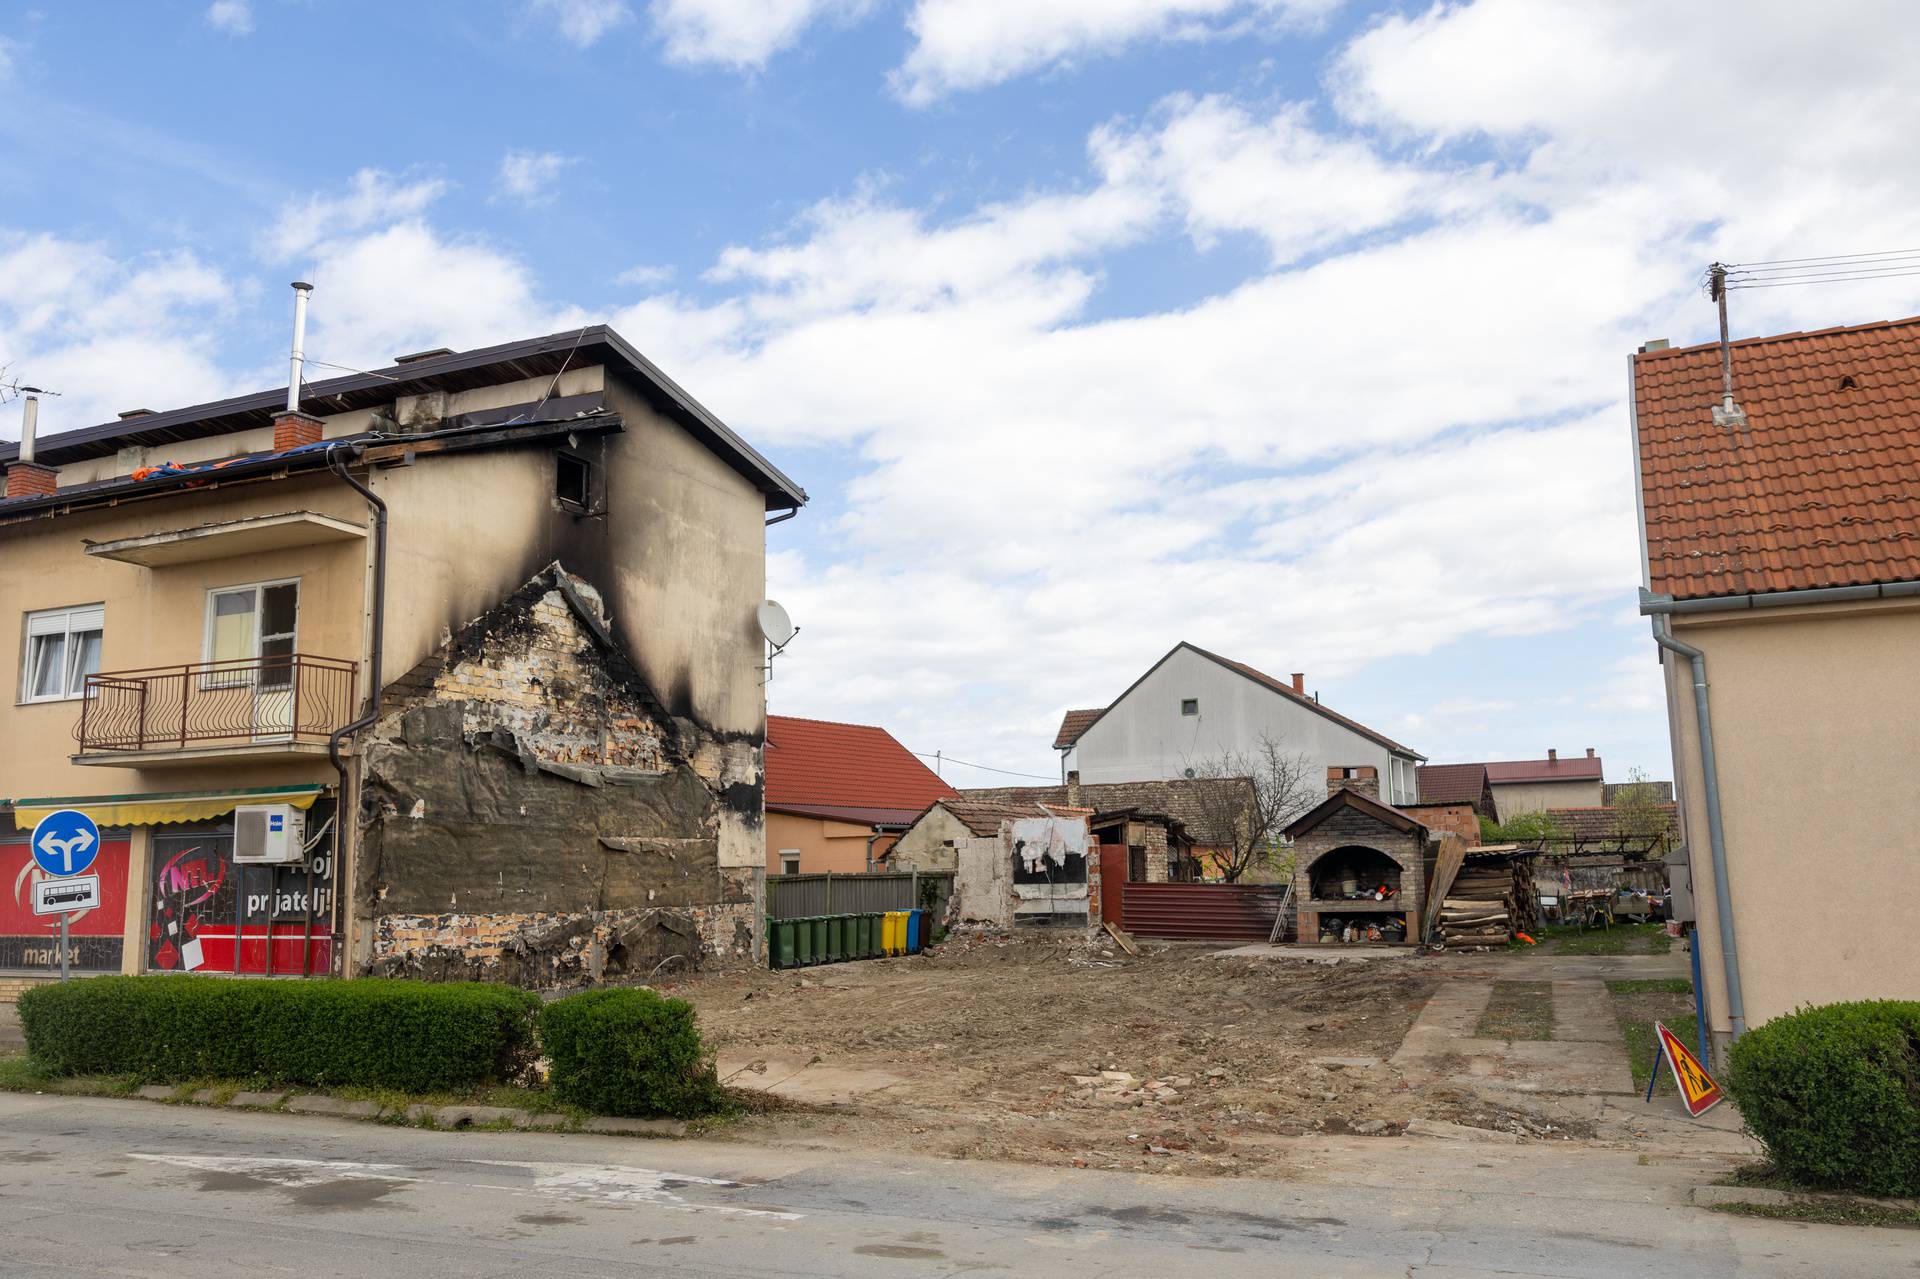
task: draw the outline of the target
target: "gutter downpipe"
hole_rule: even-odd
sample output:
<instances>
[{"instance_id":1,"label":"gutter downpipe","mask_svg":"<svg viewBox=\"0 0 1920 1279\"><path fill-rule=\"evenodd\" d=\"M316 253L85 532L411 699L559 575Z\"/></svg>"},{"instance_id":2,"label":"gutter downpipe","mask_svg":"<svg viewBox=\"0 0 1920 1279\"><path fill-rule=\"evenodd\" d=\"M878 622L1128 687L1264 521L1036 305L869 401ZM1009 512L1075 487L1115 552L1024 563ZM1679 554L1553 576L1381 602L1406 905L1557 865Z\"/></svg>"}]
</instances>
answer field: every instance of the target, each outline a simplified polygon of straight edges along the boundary
<instances>
[{"instance_id":1,"label":"gutter downpipe","mask_svg":"<svg viewBox=\"0 0 1920 1279\"><path fill-rule=\"evenodd\" d=\"M1672 637L1670 619L1664 612L1653 615L1653 637L1660 647L1690 660L1709 830L1709 849L1715 888L1716 910L1727 991L1732 1039L1736 1041L1747 1031L1738 959L1737 938L1730 897L1722 817L1704 652Z\"/></svg>"},{"instance_id":2,"label":"gutter downpipe","mask_svg":"<svg viewBox=\"0 0 1920 1279\"><path fill-rule=\"evenodd\" d=\"M382 705L382 669L387 552L387 506L379 496L347 470L343 452L357 460L366 450L359 444L326 450L327 463L338 477L367 501L373 520L374 546L371 633L368 656L369 690L366 712L330 734L327 752L339 778L335 836L335 850L344 848L348 823L349 769L341 754L341 747L349 737L376 722ZM336 854L334 861L335 885L331 900L333 918L330 928L337 949L341 941L338 906L341 882L345 874L344 859ZM345 956L341 956L340 971L345 976Z\"/></svg>"}]
</instances>

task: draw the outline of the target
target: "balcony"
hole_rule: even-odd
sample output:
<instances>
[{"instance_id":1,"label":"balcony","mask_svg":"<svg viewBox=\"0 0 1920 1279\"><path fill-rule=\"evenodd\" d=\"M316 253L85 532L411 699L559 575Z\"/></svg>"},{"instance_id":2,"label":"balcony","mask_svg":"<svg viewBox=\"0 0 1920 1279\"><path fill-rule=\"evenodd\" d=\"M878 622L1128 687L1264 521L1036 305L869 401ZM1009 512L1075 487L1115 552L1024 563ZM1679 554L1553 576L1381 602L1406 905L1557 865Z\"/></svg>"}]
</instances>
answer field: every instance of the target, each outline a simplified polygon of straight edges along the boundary
<instances>
[{"instance_id":1,"label":"balcony","mask_svg":"<svg viewBox=\"0 0 1920 1279\"><path fill-rule=\"evenodd\" d=\"M253 660L200 663L87 675L81 717L75 731L79 751L71 757L75 764L149 768L189 765L214 760L325 756L329 735L351 719L356 697L357 663L296 653Z\"/></svg>"}]
</instances>

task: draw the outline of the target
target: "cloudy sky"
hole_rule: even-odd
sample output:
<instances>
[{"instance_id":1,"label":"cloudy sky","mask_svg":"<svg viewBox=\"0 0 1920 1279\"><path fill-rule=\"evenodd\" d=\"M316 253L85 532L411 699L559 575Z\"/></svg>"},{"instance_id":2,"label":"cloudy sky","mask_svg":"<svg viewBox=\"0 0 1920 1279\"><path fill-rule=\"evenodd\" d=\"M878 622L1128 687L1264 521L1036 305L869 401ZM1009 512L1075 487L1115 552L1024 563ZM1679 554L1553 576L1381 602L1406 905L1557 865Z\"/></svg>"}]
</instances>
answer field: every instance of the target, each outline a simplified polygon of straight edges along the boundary
<instances>
[{"instance_id":1,"label":"cloudy sky","mask_svg":"<svg viewBox=\"0 0 1920 1279\"><path fill-rule=\"evenodd\" d=\"M1302 669L1326 702L1444 761L1600 749L1611 777L1670 769L1652 648L1632 602L1639 578L1626 413L1627 354L1644 339L1707 340L1714 318L1697 285L1704 265L1916 247L1919 21L1909 3L1502 0L1369 7L1332 0L280 0L23 5L0 0L0 366L61 393L42 418L51 432L283 383L291 278L316 281L310 353L344 367L610 322L811 490L812 505L770 533L770 588L804 626L771 687L775 712L883 723L915 749L1016 772L1054 773L1050 740L1062 708L1103 704L1181 638L1282 674ZM1735 294L1737 333L1818 327L1920 312L1919 279ZM950 765L961 785L1005 777Z\"/></svg>"}]
</instances>

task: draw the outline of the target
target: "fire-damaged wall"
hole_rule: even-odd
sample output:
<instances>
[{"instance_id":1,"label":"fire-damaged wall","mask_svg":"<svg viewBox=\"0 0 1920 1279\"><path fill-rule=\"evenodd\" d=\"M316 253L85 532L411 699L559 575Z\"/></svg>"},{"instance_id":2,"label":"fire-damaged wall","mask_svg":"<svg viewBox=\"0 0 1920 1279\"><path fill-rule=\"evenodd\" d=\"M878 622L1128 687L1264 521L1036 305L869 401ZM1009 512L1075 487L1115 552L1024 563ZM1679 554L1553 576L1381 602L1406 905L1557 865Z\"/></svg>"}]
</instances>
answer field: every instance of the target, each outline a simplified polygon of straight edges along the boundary
<instances>
[{"instance_id":1,"label":"fire-damaged wall","mask_svg":"<svg viewBox=\"0 0 1920 1279\"><path fill-rule=\"evenodd\" d=\"M359 753L362 836L355 895L365 967L375 974L502 980L537 988L649 973L677 961L693 967L753 959L760 887L756 869L720 866L721 825L748 819L742 805L757 807L758 743L727 739L666 712L612 637L598 592L556 564L543 571L394 684Z\"/></svg>"}]
</instances>

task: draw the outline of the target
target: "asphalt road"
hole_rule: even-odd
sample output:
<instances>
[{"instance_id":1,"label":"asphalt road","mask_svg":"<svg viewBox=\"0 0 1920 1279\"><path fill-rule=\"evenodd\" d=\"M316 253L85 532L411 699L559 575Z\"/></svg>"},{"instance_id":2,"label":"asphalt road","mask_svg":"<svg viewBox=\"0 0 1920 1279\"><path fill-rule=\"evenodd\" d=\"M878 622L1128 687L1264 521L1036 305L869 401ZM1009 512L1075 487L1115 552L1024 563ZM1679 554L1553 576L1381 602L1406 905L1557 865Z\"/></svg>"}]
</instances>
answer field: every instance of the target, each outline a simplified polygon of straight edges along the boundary
<instances>
[{"instance_id":1,"label":"asphalt road","mask_svg":"<svg viewBox=\"0 0 1920 1279\"><path fill-rule=\"evenodd\" d=\"M1735 1220L1671 1202L1672 1176L1635 1183L1633 1165L1600 1152L1550 1151L1490 1158L1474 1148L1398 1142L1322 1152L1307 1181L1195 1180L823 1152L761 1151L741 1144L505 1133L438 1133L311 1117L272 1116L136 1102L0 1094L0 1275L223 1275L570 1276L1073 1274L1077 1276L1596 1276L1870 1276L1920 1273L1920 1234Z\"/></svg>"}]
</instances>

